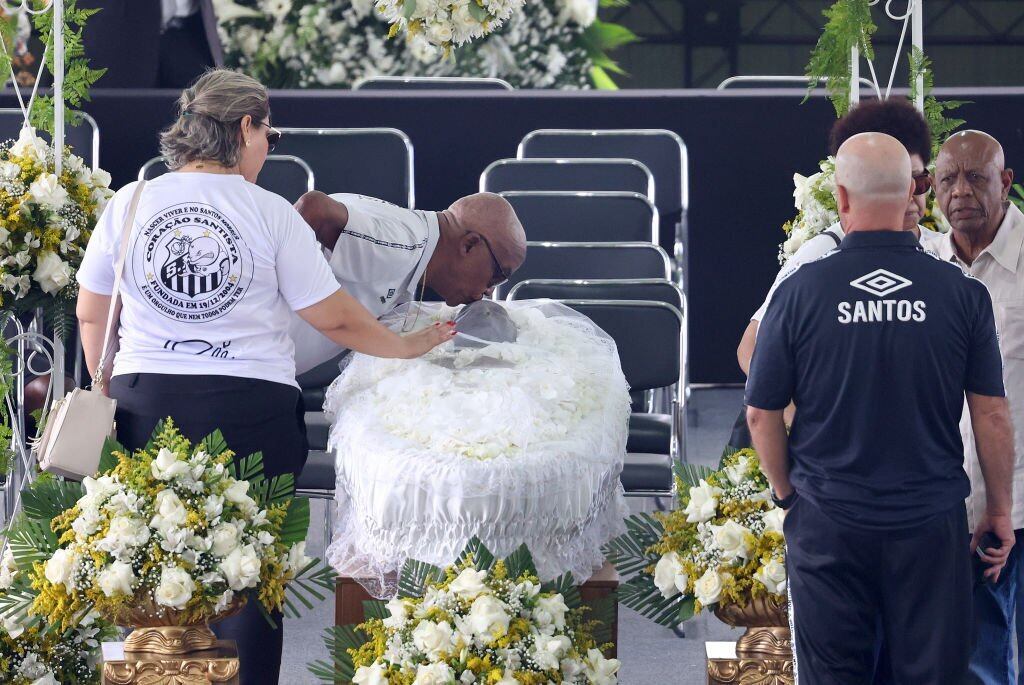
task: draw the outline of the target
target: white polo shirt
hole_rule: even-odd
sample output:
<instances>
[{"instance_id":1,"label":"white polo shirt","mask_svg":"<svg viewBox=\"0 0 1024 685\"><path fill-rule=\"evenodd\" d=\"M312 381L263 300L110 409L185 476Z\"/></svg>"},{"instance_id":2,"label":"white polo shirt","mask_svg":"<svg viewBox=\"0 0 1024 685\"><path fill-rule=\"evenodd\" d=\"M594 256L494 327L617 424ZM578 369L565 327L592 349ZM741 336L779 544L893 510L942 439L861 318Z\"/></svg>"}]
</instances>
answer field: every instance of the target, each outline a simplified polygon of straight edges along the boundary
<instances>
[{"instance_id":1,"label":"white polo shirt","mask_svg":"<svg viewBox=\"0 0 1024 685\"><path fill-rule=\"evenodd\" d=\"M836 222L813 238L804 243L786 262L780 270L764 301L757 311L751 316L751 320L761 322L773 294L780 283L801 265L816 260L838 247L845 235L840 223ZM918 225L920 233L920 243L925 250L934 253L937 242L945 235Z\"/></svg>"},{"instance_id":2,"label":"white polo shirt","mask_svg":"<svg viewBox=\"0 0 1024 685\"><path fill-rule=\"evenodd\" d=\"M937 253L940 258L956 263L987 286L992 298L1002 357L1004 382L1014 429L1015 459L1013 481L1013 505L1011 519L1015 529L1024 528L1024 262L1021 255L1024 242L1024 214L1013 203L1009 203L1006 214L992 243L968 266L957 257L951 234L944 236L938 245ZM966 406L960 424L965 451L965 468L972 483L972 493L967 502L969 524L972 531L986 510L985 486L980 467L969 415Z\"/></svg>"},{"instance_id":3,"label":"white polo shirt","mask_svg":"<svg viewBox=\"0 0 1024 685\"><path fill-rule=\"evenodd\" d=\"M385 201L361 195L340 193L329 196L345 205L349 215L348 222L332 252L324 250L335 277L344 290L379 318L400 305L418 297L416 290L440 238L436 212L406 209ZM338 356L344 350L298 317L294 316L290 330L296 349L296 373L301 374Z\"/></svg>"}]
</instances>

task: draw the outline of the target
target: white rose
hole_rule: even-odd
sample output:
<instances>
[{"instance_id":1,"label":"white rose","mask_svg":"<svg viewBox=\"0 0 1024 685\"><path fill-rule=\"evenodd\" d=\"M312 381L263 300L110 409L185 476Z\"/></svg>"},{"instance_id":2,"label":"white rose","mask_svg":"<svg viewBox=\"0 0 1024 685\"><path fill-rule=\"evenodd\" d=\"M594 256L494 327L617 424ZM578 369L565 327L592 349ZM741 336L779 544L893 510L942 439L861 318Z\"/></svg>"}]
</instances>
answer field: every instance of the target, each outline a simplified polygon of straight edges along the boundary
<instances>
[{"instance_id":1,"label":"white rose","mask_svg":"<svg viewBox=\"0 0 1024 685\"><path fill-rule=\"evenodd\" d=\"M467 618L468 624L475 635L488 639L504 635L508 629L510 618L501 602L492 596L484 595L477 598L473 603Z\"/></svg>"},{"instance_id":2,"label":"white rose","mask_svg":"<svg viewBox=\"0 0 1024 685\"><path fill-rule=\"evenodd\" d=\"M606 659L598 649L590 648L586 661L588 682L594 685L613 685L617 682L617 674L621 666L621 662L617 659Z\"/></svg>"},{"instance_id":3,"label":"white rose","mask_svg":"<svg viewBox=\"0 0 1024 685\"><path fill-rule=\"evenodd\" d=\"M65 548L57 549L45 565L45 576L48 581L54 584L69 587L78 558L70 549Z\"/></svg>"},{"instance_id":4,"label":"white rose","mask_svg":"<svg viewBox=\"0 0 1024 685\"><path fill-rule=\"evenodd\" d=\"M0 176L9 180L13 180L19 177L21 173L21 168L18 164L11 162L2 162L0 165Z\"/></svg>"},{"instance_id":5,"label":"white rose","mask_svg":"<svg viewBox=\"0 0 1024 685\"><path fill-rule=\"evenodd\" d=\"M700 479L698 487L689 488L690 499L684 511L687 516L687 522L698 523L710 520L716 512L718 503L718 496L722 494L722 489L709 485L704 479Z\"/></svg>"},{"instance_id":6,"label":"white rose","mask_svg":"<svg viewBox=\"0 0 1024 685\"><path fill-rule=\"evenodd\" d=\"M187 511L180 499L171 489L161 490L157 495L154 502L157 512L150 525L155 529L162 530L174 526L184 526L187 516Z\"/></svg>"},{"instance_id":7,"label":"white rose","mask_svg":"<svg viewBox=\"0 0 1024 685\"><path fill-rule=\"evenodd\" d=\"M424 620L417 625L412 634L413 644L431 660L439 660L441 655L451 651L453 646L452 640L453 631L450 625L446 622L435 623L431 621Z\"/></svg>"},{"instance_id":8,"label":"white rose","mask_svg":"<svg viewBox=\"0 0 1024 685\"><path fill-rule=\"evenodd\" d=\"M250 484L247 480L236 480L222 493L226 500L235 504L247 515L251 514L256 507L255 500L247 494Z\"/></svg>"},{"instance_id":9,"label":"white rose","mask_svg":"<svg viewBox=\"0 0 1024 685\"><path fill-rule=\"evenodd\" d=\"M90 182L93 188L109 188L112 179L110 174L106 171L102 169L97 169L91 173Z\"/></svg>"},{"instance_id":10,"label":"white rose","mask_svg":"<svg viewBox=\"0 0 1024 685\"><path fill-rule=\"evenodd\" d=\"M0 626L12 639L18 638L24 631L24 626L13 616L4 617Z\"/></svg>"},{"instance_id":11,"label":"white rose","mask_svg":"<svg viewBox=\"0 0 1024 685\"><path fill-rule=\"evenodd\" d=\"M82 510L73 522L71 526L79 541L83 541L98 530L101 520L99 513L95 508L88 508Z\"/></svg>"},{"instance_id":12,"label":"white rose","mask_svg":"<svg viewBox=\"0 0 1024 685\"><path fill-rule=\"evenodd\" d=\"M239 591L256 586L259 580L261 564L259 559L251 545L247 545L235 549L219 563L219 570L224 574L229 586L232 590Z\"/></svg>"},{"instance_id":13,"label":"white rose","mask_svg":"<svg viewBox=\"0 0 1024 685\"><path fill-rule=\"evenodd\" d=\"M44 160L47 154L49 147L45 141L35 135L35 129L31 127L23 127L20 132L18 140L10 147L10 154L13 156L25 156L40 161Z\"/></svg>"},{"instance_id":14,"label":"white rose","mask_svg":"<svg viewBox=\"0 0 1024 685\"><path fill-rule=\"evenodd\" d=\"M214 555L218 557L225 557L235 550L239 546L242 532L234 523L228 522L223 522L215 527L210 534L211 542L212 540L211 550Z\"/></svg>"},{"instance_id":15,"label":"white rose","mask_svg":"<svg viewBox=\"0 0 1024 685\"><path fill-rule=\"evenodd\" d=\"M665 598L670 598L686 590L688 579L684 571L681 557L674 551L663 556L655 566L654 583Z\"/></svg>"},{"instance_id":16,"label":"white rose","mask_svg":"<svg viewBox=\"0 0 1024 685\"><path fill-rule=\"evenodd\" d=\"M188 464L180 459L176 453L171 451L166 448L162 448L159 452L156 459L151 463L151 470L154 478L165 481L176 478L189 472L189 468Z\"/></svg>"},{"instance_id":17,"label":"white rose","mask_svg":"<svg viewBox=\"0 0 1024 685\"><path fill-rule=\"evenodd\" d=\"M702 577L696 581L694 588L695 597L705 608L719 601L722 589L722 580L718 573L712 569L708 569Z\"/></svg>"},{"instance_id":18,"label":"white rose","mask_svg":"<svg viewBox=\"0 0 1024 685\"><path fill-rule=\"evenodd\" d=\"M776 559L772 558L757 571L754 575L754 579L762 583L769 592L775 594L782 594L786 593L787 578L785 565Z\"/></svg>"},{"instance_id":19,"label":"white rose","mask_svg":"<svg viewBox=\"0 0 1024 685\"><path fill-rule=\"evenodd\" d=\"M572 646L571 640L566 635L551 636L537 635L530 658L543 670L559 670L562 656L570 650Z\"/></svg>"},{"instance_id":20,"label":"white rose","mask_svg":"<svg viewBox=\"0 0 1024 685\"><path fill-rule=\"evenodd\" d=\"M357 669L355 673L352 681L354 685L389 685L386 668L381 664L375 663L368 667L364 666Z\"/></svg>"},{"instance_id":21,"label":"white rose","mask_svg":"<svg viewBox=\"0 0 1024 685\"><path fill-rule=\"evenodd\" d=\"M471 600L489 591L484 582L486 575L486 571L478 571L471 568L467 568L462 571L449 586L449 590L454 593L462 599Z\"/></svg>"},{"instance_id":22,"label":"white rose","mask_svg":"<svg viewBox=\"0 0 1024 685\"><path fill-rule=\"evenodd\" d=\"M180 567L163 567L160 582L154 594L156 603L176 609L184 609L195 589L195 584L189 573Z\"/></svg>"},{"instance_id":23,"label":"white rose","mask_svg":"<svg viewBox=\"0 0 1024 685\"><path fill-rule=\"evenodd\" d=\"M383 620L385 627L396 629L401 629L409 619L409 610L408 606L404 600L399 598L393 598L387 603L386 607L390 613L389 617Z\"/></svg>"},{"instance_id":24,"label":"white rose","mask_svg":"<svg viewBox=\"0 0 1024 685\"><path fill-rule=\"evenodd\" d=\"M711 525L713 544L721 551L723 560L730 562L740 559L748 559L750 552L747 536L751 532L747 528L739 524L734 519L730 519L720 526Z\"/></svg>"},{"instance_id":25,"label":"white rose","mask_svg":"<svg viewBox=\"0 0 1024 685\"><path fill-rule=\"evenodd\" d=\"M428 665L418 665L416 675L413 685L448 685L454 678L454 673L448 665L444 663L437 663Z\"/></svg>"},{"instance_id":26,"label":"white rose","mask_svg":"<svg viewBox=\"0 0 1024 685\"><path fill-rule=\"evenodd\" d=\"M68 199L68 192L62 187L58 178L55 174L42 174L29 186L29 193L33 200L40 206L56 210L62 207Z\"/></svg>"},{"instance_id":27,"label":"white rose","mask_svg":"<svg viewBox=\"0 0 1024 685\"><path fill-rule=\"evenodd\" d=\"M37 282L44 293L51 294L59 292L71 282L71 267L52 251L45 251L39 255L36 268L32 275L33 280Z\"/></svg>"},{"instance_id":28,"label":"white rose","mask_svg":"<svg viewBox=\"0 0 1024 685\"><path fill-rule=\"evenodd\" d=\"M140 518L125 516L116 516L111 519L107 534L103 540L109 552L118 547L136 547L146 544L149 540L151 535L149 527Z\"/></svg>"},{"instance_id":29,"label":"white rose","mask_svg":"<svg viewBox=\"0 0 1024 685\"><path fill-rule=\"evenodd\" d=\"M765 532L775 532L783 535L783 526L785 515L785 511L778 507L775 507L763 513L762 517L765 527Z\"/></svg>"},{"instance_id":30,"label":"white rose","mask_svg":"<svg viewBox=\"0 0 1024 685\"><path fill-rule=\"evenodd\" d=\"M746 479L746 473L750 467L750 457L744 456L739 459L736 465L726 467L724 470L728 478L733 485L738 485Z\"/></svg>"},{"instance_id":31,"label":"white rose","mask_svg":"<svg viewBox=\"0 0 1024 685\"><path fill-rule=\"evenodd\" d=\"M114 561L97 575L97 582L99 587L107 597L113 597L117 595L134 595L133 587L137 579L130 564L120 561Z\"/></svg>"},{"instance_id":32,"label":"white rose","mask_svg":"<svg viewBox=\"0 0 1024 685\"><path fill-rule=\"evenodd\" d=\"M553 625L555 628L561 630L566 626L565 617L568 608L560 594L556 594L555 596L540 598L537 603L537 607L533 611L533 618L541 629L546 628Z\"/></svg>"}]
</instances>

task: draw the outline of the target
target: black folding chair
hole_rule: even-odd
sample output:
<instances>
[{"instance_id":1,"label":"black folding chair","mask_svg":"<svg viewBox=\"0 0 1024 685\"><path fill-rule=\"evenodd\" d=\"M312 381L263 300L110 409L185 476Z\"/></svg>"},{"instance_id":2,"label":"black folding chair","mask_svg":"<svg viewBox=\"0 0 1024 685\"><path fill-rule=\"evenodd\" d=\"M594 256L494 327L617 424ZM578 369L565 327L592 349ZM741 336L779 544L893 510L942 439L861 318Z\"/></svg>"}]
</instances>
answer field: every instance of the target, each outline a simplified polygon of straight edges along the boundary
<instances>
[{"instance_id":1,"label":"black folding chair","mask_svg":"<svg viewBox=\"0 0 1024 685\"><path fill-rule=\"evenodd\" d=\"M494 299L503 299L508 291L521 281L542 278L571 279L671 279L671 265L667 254L658 246L648 242L612 243L540 243L528 242L526 260L507 282L496 289Z\"/></svg>"},{"instance_id":2,"label":"black folding chair","mask_svg":"<svg viewBox=\"0 0 1024 685\"><path fill-rule=\"evenodd\" d=\"M562 192L558 191L505 191L500 194L511 203L524 227L529 240L536 242L552 241L557 242L658 242L658 215L654 204L645 196L638 193L615 191Z\"/></svg>"},{"instance_id":3,"label":"black folding chair","mask_svg":"<svg viewBox=\"0 0 1024 685\"><path fill-rule=\"evenodd\" d=\"M327 193L343 192L360 194L384 200L406 208L414 208L413 148L408 136L402 131L392 128L306 128L280 127L283 137L274 151L280 154L293 155L305 161L314 172L317 189Z\"/></svg>"},{"instance_id":4,"label":"black folding chair","mask_svg":"<svg viewBox=\"0 0 1024 685\"><path fill-rule=\"evenodd\" d=\"M305 161L292 155L268 155L257 181L258 186L275 193L294 203L305 193L314 189L314 172ZM169 171L162 157L149 159L140 169L138 180L151 180Z\"/></svg>"},{"instance_id":5,"label":"black folding chair","mask_svg":"<svg viewBox=\"0 0 1024 685\"><path fill-rule=\"evenodd\" d=\"M548 191L624 191L638 193L647 197L653 201L655 197L655 182L650 170L638 160L621 158L591 159L562 158L558 159L504 159L493 162L482 172L479 190L496 193L519 190Z\"/></svg>"},{"instance_id":6,"label":"black folding chair","mask_svg":"<svg viewBox=\"0 0 1024 685\"><path fill-rule=\"evenodd\" d=\"M518 149L517 156L524 159L535 158L595 157L604 158L612 157L634 159L644 163L652 173L657 190L655 201L660 217L662 246L672 254L682 274L686 274L685 262L687 258L688 158L686 146L680 136L673 131L662 129L539 129L525 136Z\"/></svg>"},{"instance_id":7,"label":"black folding chair","mask_svg":"<svg viewBox=\"0 0 1024 685\"><path fill-rule=\"evenodd\" d=\"M589 318L615 340L624 375L632 391L646 391L673 388L670 410L667 416L650 415L651 419L636 425L631 420L630 435L621 479L627 496L660 498L673 496L675 492L674 467L685 460L684 420L686 400L683 381L685 365L685 321L681 312L668 303L652 301L596 300L563 300L562 302ZM667 430L667 451L664 436Z\"/></svg>"},{"instance_id":8,"label":"black folding chair","mask_svg":"<svg viewBox=\"0 0 1024 685\"><path fill-rule=\"evenodd\" d=\"M81 112L82 120L78 126L65 126L65 144L71 147L74 154L82 158L90 168L95 169L99 167L99 157L100 135L98 125L94 118L88 114ZM19 138L24 119L21 109L13 108L2 108L0 112L0 141ZM49 134L44 131L37 131L37 135L46 140L51 141Z\"/></svg>"},{"instance_id":9,"label":"black folding chair","mask_svg":"<svg viewBox=\"0 0 1024 685\"><path fill-rule=\"evenodd\" d=\"M357 81L353 86L353 90L500 90L513 90L513 86L504 80L497 78L469 77L411 77L389 76L376 76Z\"/></svg>"}]
</instances>

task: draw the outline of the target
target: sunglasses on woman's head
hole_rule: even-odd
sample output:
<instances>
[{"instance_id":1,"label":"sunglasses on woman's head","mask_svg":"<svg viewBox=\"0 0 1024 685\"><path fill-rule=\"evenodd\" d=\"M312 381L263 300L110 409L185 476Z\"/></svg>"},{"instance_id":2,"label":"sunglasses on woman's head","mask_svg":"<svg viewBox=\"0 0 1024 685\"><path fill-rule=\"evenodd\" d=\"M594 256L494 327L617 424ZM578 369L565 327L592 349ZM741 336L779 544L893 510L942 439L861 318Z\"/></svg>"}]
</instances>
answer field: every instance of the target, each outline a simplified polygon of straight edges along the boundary
<instances>
[{"instance_id":1,"label":"sunglasses on woman's head","mask_svg":"<svg viewBox=\"0 0 1024 685\"><path fill-rule=\"evenodd\" d=\"M280 141L283 134L278 130L267 123L263 122L257 122L258 125L267 127L268 129L267 137L268 145L268 152L273 152L276 146Z\"/></svg>"},{"instance_id":2,"label":"sunglasses on woman's head","mask_svg":"<svg viewBox=\"0 0 1024 685\"><path fill-rule=\"evenodd\" d=\"M931 179L929 173L926 171L912 176L914 184L914 190L913 194L916 196L922 195L928 192L931 187Z\"/></svg>"}]
</instances>

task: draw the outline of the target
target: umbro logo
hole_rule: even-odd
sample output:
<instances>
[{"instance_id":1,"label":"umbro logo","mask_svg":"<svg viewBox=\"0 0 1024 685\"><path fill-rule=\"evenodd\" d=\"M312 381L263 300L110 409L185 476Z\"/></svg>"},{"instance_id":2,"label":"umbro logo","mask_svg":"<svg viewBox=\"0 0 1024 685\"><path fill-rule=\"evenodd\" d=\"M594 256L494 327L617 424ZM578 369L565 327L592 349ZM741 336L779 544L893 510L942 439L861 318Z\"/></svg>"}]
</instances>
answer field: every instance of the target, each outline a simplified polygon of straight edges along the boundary
<instances>
[{"instance_id":1,"label":"umbro logo","mask_svg":"<svg viewBox=\"0 0 1024 685\"><path fill-rule=\"evenodd\" d=\"M911 285L912 281L884 269L878 269L849 282L854 287L879 297L885 297Z\"/></svg>"}]
</instances>

